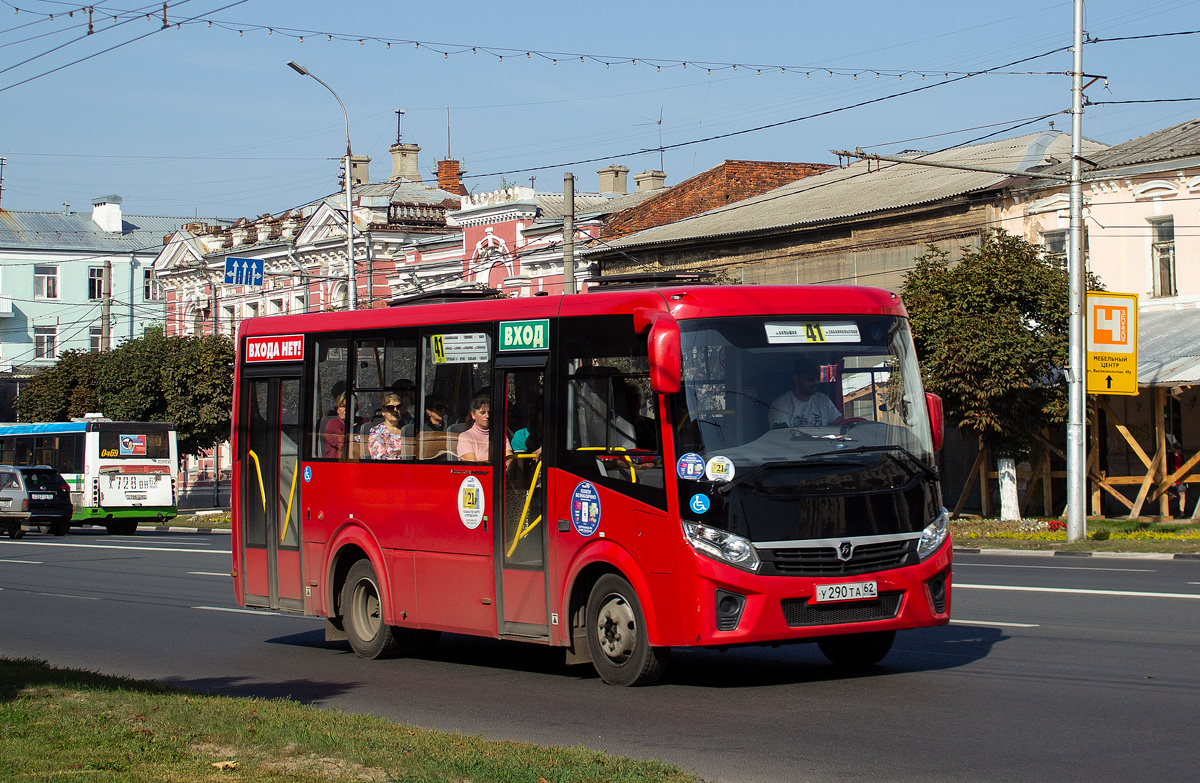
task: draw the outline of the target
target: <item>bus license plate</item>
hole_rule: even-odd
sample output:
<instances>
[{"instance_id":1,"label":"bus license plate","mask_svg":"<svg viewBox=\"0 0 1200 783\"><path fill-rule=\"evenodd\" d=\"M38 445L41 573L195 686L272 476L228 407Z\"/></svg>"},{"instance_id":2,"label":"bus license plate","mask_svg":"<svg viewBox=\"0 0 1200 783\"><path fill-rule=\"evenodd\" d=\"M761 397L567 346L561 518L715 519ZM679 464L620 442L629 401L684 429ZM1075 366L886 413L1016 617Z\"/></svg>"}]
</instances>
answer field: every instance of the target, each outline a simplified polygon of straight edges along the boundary
<instances>
[{"instance_id":1,"label":"bus license plate","mask_svg":"<svg viewBox=\"0 0 1200 783\"><path fill-rule=\"evenodd\" d=\"M836 584L817 585L815 602L826 602L862 599L874 599L878 597L877 581Z\"/></svg>"}]
</instances>

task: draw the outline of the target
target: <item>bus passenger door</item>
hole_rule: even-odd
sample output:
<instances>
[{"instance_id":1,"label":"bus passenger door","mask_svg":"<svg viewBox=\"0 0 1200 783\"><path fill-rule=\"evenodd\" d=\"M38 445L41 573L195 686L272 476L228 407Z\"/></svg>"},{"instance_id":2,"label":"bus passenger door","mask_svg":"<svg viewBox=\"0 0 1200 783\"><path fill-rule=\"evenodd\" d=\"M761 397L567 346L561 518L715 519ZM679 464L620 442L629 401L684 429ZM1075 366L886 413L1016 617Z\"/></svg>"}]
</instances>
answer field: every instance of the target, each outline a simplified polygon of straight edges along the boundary
<instances>
[{"instance_id":1,"label":"bus passenger door","mask_svg":"<svg viewBox=\"0 0 1200 783\"><path fill-rule=\"evenodd\" d=\"M300 422L300 377L279 377L275 368L275 377L245 379L240 402L246 429L239 457L244 467L241 500L244 549L243 573L246 605L304 612L300 543L299 462Z\"/></svg>"},{"instance_id":2,"label":"bus passenger door","mask_svg":"<svg viewBox=\"0 0 1200 783\"><path fill-rule=\"evenodd\" d=\"M505 443L493 438L492 451L500 466L495 472L497 484L495 495L501 516L500 524L494 525L497 569L498 622L500 637L549 639L547 582L546 577L547 548L546 491L548 467L542 459L545 359L543 355L521 367L511 366L522 361L516 357L505 357L497 362L497 388L502 391L494 396L500 415L492 418L492 430L505 434ZM512 458L504 456L508 442L513 448Z\"/></svg>"}]
</instances>

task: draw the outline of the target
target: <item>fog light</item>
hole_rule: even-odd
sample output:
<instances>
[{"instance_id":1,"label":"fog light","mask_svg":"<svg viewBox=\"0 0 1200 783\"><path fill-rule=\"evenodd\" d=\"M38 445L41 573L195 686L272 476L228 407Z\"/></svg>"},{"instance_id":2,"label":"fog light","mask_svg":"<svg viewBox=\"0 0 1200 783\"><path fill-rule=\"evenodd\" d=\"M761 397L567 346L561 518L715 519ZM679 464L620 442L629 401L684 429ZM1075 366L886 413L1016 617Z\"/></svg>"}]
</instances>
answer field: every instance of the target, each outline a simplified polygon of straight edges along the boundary
<instances>
[{"instance_id":1,"label":"fog light","mask_svg":"<svg viewBox=\"0 0 1200 783\"><path fill-rule=\"evenodd\" d=\"M716 625L718 631L732 631L737 629L746 601L745 596L719 589L715 591L716 597Z\"/></svg>"}]
</instances>

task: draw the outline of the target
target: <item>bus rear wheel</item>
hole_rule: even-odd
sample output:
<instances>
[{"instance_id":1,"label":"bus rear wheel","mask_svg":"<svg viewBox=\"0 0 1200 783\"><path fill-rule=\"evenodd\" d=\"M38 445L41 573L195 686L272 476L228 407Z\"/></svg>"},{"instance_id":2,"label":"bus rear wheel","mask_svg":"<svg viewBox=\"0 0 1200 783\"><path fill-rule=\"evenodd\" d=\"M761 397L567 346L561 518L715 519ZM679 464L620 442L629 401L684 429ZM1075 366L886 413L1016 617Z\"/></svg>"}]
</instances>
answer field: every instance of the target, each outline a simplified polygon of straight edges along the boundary
<instances>
[{"instance_id":1,"label":"bus rear wheel","mask_svg":"<svg viewBox=\"0 0 1200 783\"><path fill-rule=\"evenodd\" d=\"M649 644L644 617L637 595L626 579L614 574L606 574L597 581L589 595L586 616L587 639L591 660L600 677L609 685L628 686L651 684L662 676L669 654L669 648L653 647Z\"/></svg>"},{"instance_id":2,"label":"bus rear wheel","mask_svg":"<svg viewBox=\"0 0 1200 783\"><path fill-rule=\"evenodd\" d=\"M136 520L130 520L123 519L119 520L111 520L105 523L105 528L110 535L131 535L135 534L138 526Z\"/></svg>"},{"instance_id":3,"label":"bus rear wheel","mask_svg":"<svg viewBox=\"0 0 1200 783\"><path fill-rule=\"evenodd\" d=\"M861 668L879 663L889 653L895 638L895 630L868 633L850 634L828 637L818 640L818 646L827 659L836 666L847 668Z\"/></svg>"},{"instance_id":4,"label":"bus rear wheel","mask_svg":"<svg viewBox=\"0 0 1200 783\"><path fill-rule=\"evenodd\" d=\"M356 561L349 571L342 590L341 607L344 627L350 646L359 657L370 659L393 657L403 651L409 632L405 629L393 628L384 622L382 595L376 574L369 560Z\"/></svg>"}]
</instances>

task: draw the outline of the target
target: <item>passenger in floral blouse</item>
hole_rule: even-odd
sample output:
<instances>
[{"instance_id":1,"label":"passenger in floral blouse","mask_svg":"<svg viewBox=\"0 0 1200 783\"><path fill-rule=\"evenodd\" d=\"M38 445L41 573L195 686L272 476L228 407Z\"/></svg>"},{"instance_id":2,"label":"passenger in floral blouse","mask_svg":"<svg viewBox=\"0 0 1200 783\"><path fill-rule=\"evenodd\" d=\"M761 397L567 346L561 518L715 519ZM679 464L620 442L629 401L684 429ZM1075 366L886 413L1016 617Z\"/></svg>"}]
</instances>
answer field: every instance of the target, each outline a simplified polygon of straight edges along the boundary
<instances>
[{"instance_id":1,"label":"passenger in floral blouse","mask_svg":"<svg viewBox=\"0 0 1200 783\"><path fill-rule=\"evenodd\" d=\"M407 413L407 407L400 395L394 392L385 392L382 405L383 422L371 429L368 438L368 445L371 458L381 460L396 460L405 459L410 456L401 434L401 423Z\"/></svg>"}]
</instances>

